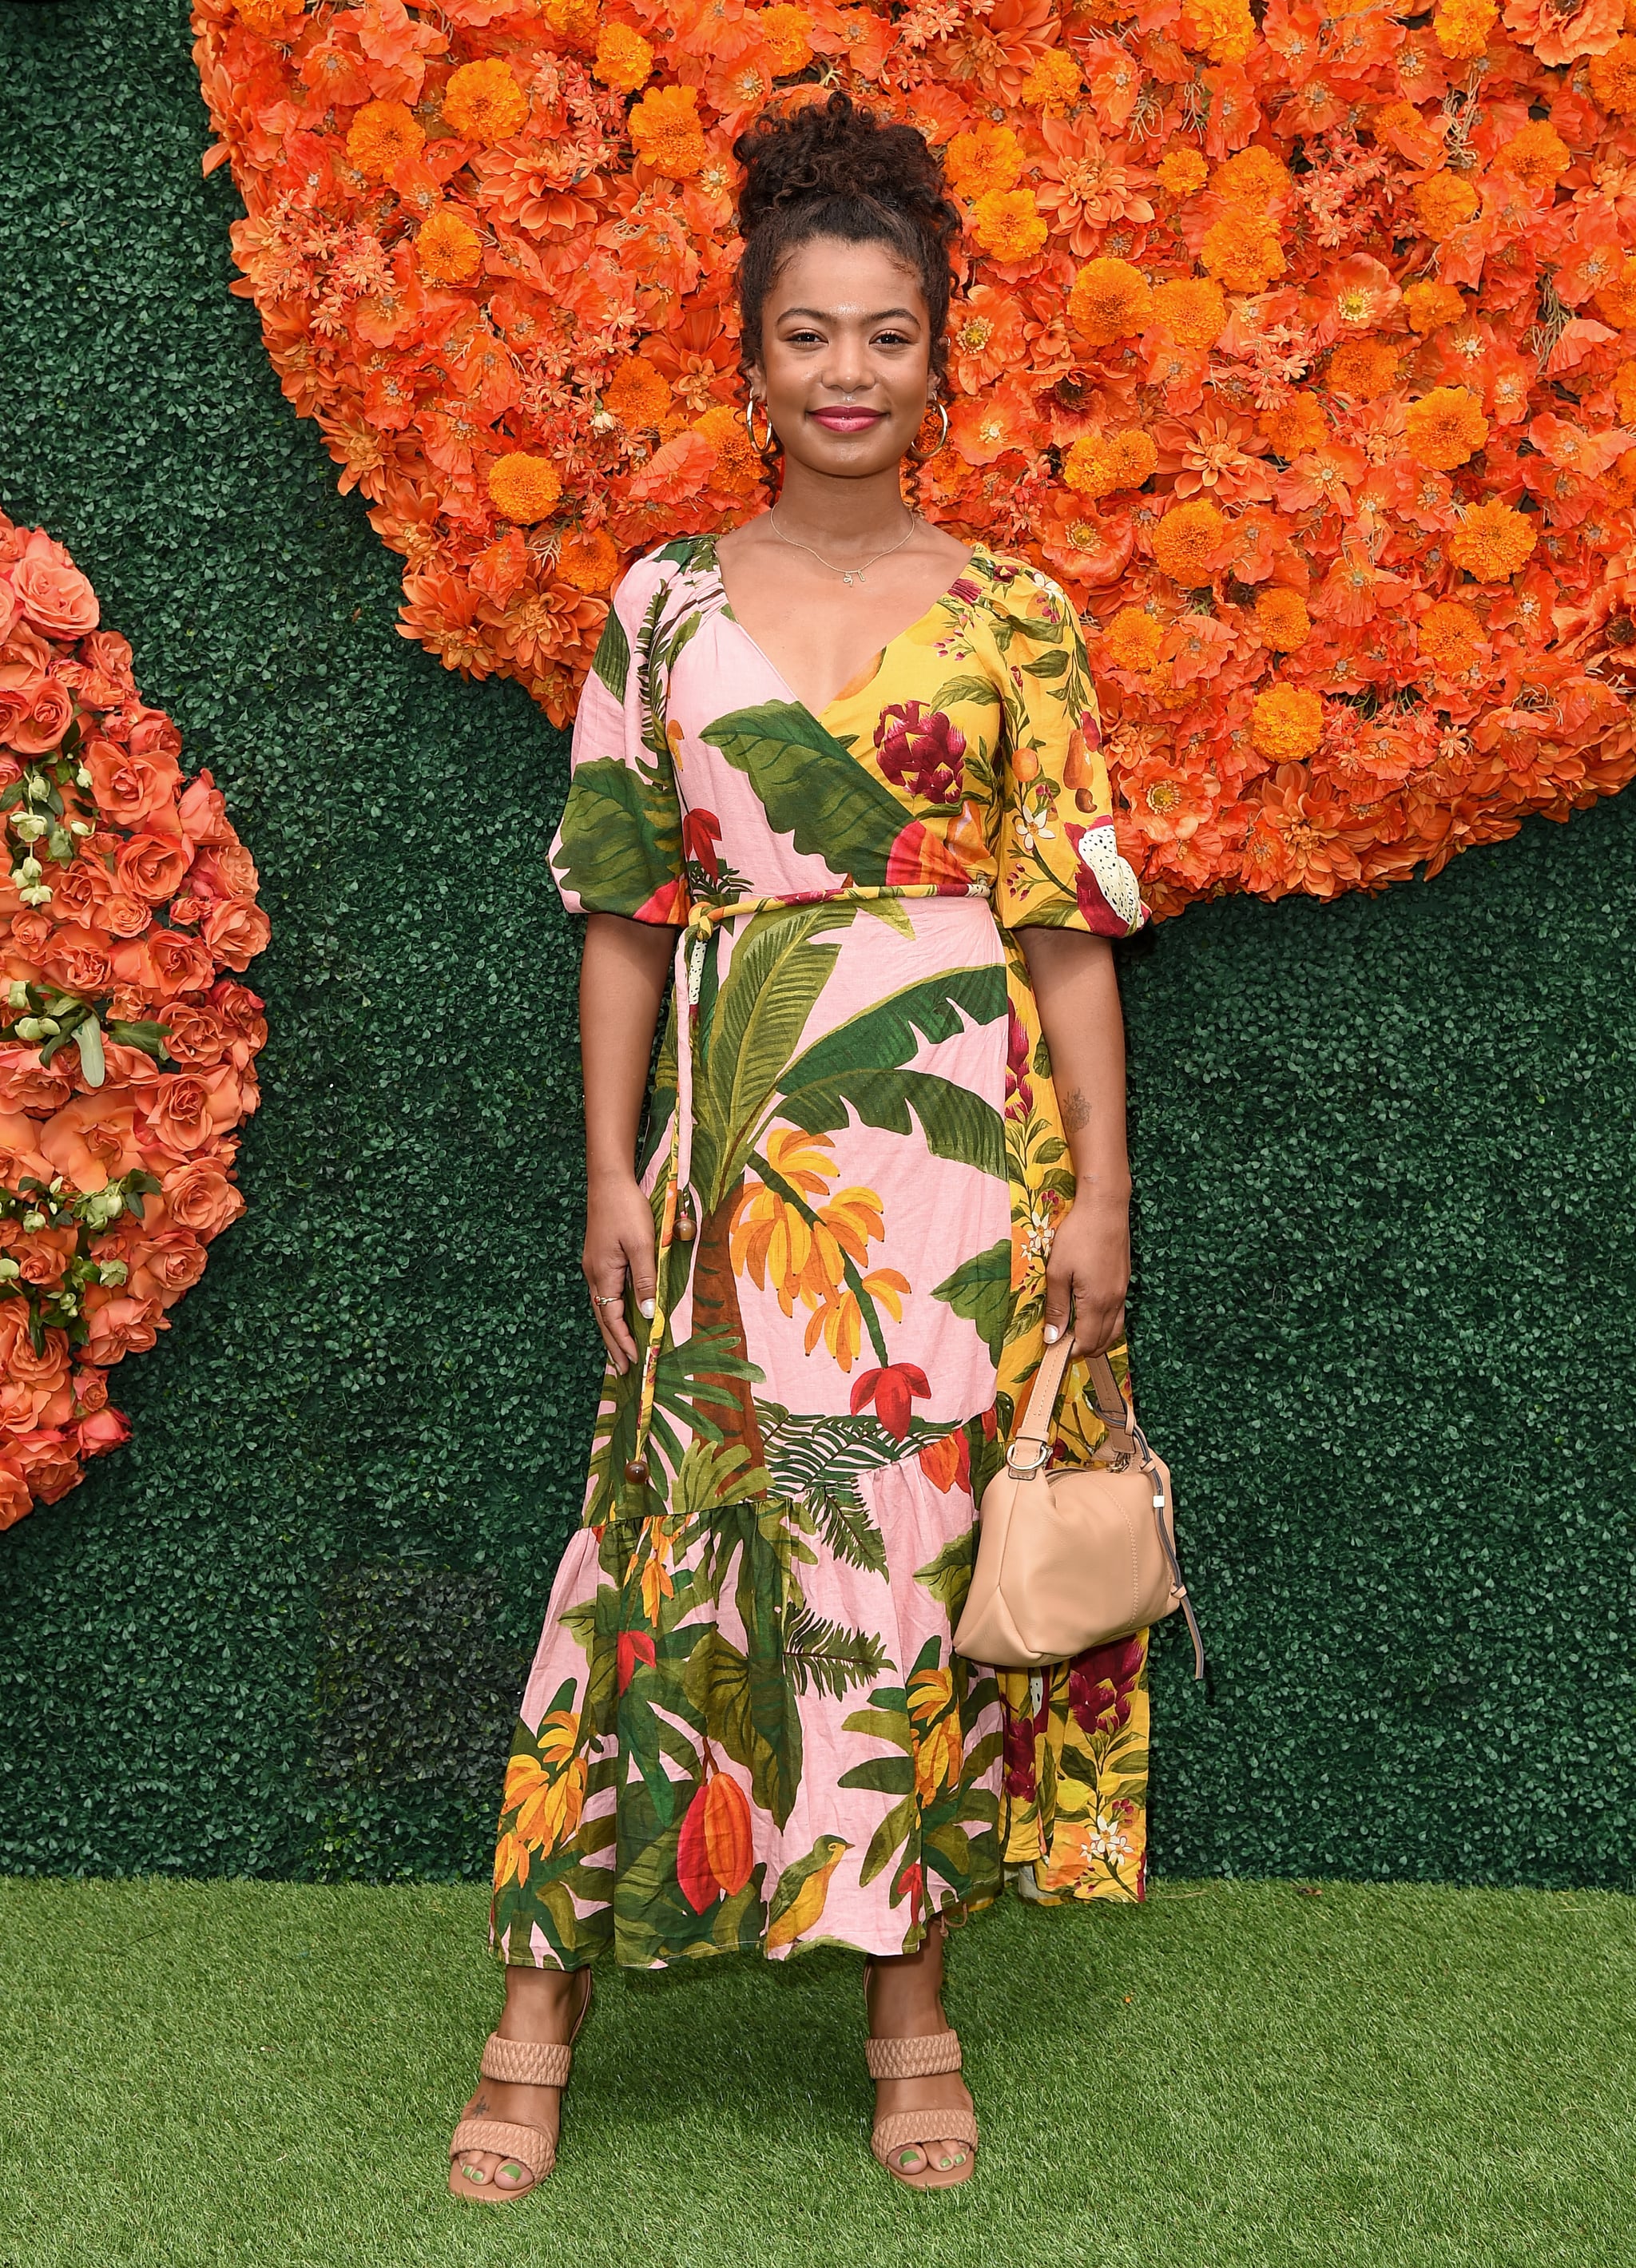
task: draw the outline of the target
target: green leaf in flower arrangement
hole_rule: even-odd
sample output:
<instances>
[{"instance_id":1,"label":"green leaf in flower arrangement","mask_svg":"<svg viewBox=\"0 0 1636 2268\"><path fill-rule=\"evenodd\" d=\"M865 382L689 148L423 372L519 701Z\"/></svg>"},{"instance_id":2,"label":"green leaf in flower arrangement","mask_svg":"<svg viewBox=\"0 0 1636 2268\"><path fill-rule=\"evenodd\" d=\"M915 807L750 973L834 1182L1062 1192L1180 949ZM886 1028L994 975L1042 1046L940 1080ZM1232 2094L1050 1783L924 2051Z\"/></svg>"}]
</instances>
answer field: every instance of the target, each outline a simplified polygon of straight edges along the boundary
<instances>
[{"instance_id":1,"label":"green leaf in flower arrangement","mask_svg":"<svg viewBox=\"0 0 1636 2268\"><path fill-rule=\"evenodd\" d=\"M169 1058L166 1042L166 1027L158 1021L109 1020L107 1035L115 1043L140 1049L161 1063Z\"/></svg>"},{"instance_id":2,"label":"green leaf in flower arrangement","mask_svg":"<svg viewBox=\"0 0 1636 2268\"><path fill-rule=\"evenodd\" d=\"M74 1035L77 1046L82 1072L89 1087L95 1089L102 1086L106 1075L106 1062L100 1029L94 1015L88 1015L77 1027Z\"/></svg>"}]
</instances>

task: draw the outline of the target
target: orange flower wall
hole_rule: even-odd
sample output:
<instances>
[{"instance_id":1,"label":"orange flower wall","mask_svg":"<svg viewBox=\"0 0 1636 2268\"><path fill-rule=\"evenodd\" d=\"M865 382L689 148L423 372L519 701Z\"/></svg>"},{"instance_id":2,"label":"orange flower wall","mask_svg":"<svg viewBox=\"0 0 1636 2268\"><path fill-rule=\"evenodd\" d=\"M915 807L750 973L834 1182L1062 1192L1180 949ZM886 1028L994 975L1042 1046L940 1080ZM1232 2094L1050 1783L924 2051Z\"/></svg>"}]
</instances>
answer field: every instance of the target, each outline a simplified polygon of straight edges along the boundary
<instances>
[{"instance_id":1,"label":"orange flower wall","mask_svg":"<svg viewBox=\"0 0 1636 2268\"><path fill-rule=\"evenodd\" d=\"M402 628L453 669L516 676L556 722L569 718L619 572L667 535L733 525L764 500L739 421L731 140L763 104L841 88L921 128L943 151L967 221L953 323L951 441L922 476L928 515L1048 568L1082 607L1102 700L1124 846L1161 913L1222 890L1329 895L1437 870L1459 850L1616 792L1636 770L1626 688L1636 669L1636 0L1441 0L1431 13L1279 0L917 0L877 7L822 0L445 0L442 6L198 0L196 55L215 129L247 209L233 247L287 397L320 424L343 475L405 564Z\"/></svg>"},{"instance_id":2,"label":"orange flower wall","mask_svg":"<svg viewBox=\"0 0 1636 2268\"><path fill-rule=\"evenodd\" d=\"M0 1529L66 1493L80 1477L83 1460L121 1446L130 1428L107 1399L107 1369L152 1346L170 1309L203 1273L209 1241L244 1210L232 1175L239 1127L259 1101L254 1060L267 1036L261 998L236 978L269 940L254 862L231 825L209 770L184 777L174 724L139 696L125 639L100 627L97 595L61 544L0 517L0 822L8 852L0 876Z\"/></svg>"}]
</instances>

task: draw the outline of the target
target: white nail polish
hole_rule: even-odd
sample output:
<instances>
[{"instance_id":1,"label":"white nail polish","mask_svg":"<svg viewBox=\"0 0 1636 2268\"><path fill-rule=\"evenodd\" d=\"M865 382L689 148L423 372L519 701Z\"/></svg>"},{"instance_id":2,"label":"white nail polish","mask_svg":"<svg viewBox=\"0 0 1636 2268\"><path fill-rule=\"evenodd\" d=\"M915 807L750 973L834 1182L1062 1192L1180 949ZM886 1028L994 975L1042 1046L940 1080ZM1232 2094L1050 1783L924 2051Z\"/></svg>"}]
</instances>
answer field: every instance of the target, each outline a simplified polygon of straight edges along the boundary
<instances>
[{"instance_id":1,"label":"white nail polish","mask_svg":"<svg viewBox=\"0 0 1636 2268\"><path fill-rule=\"evenodd\" d=\"M645 1319L651 1320L654 1313L654 1301L650 1299L638 1301L639 1311Z\"/></svg>"},{"instance_id":2,"label":"white nail polish","mask_svg":"<svg viewBox=\"0 0 1636 2268\"><path fill-rule=\"evenodd\" d=\"M1043 1336L1045 1344L1049 1346L1055 1344L1061 1335L1060 1328L1053 1324L1047 1324L1044 1329Z\"/></svg>"}]
</instances>

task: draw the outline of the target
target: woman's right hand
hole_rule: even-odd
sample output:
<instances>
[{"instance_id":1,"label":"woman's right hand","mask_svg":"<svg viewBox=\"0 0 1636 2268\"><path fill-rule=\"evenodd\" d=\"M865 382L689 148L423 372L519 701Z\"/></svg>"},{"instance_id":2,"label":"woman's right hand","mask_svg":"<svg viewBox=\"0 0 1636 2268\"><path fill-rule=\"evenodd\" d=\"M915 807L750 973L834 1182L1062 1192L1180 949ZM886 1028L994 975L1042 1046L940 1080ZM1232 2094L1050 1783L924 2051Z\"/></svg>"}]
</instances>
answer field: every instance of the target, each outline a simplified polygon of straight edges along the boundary
<instances>
[{"instance_id":1,"label":"woman's right hand","mask_svg":"<svg viewBox=\"0 0 1636 2268\"><path fill-rule=\"evenodd\" d=\"M639 1311L647 1318L652 1316L655 1292L655 1235L651 1205L634 1174L628 1172L593 1178L588 1189L586 1230L581 1264L593 1302L593 1313L615 1374L623 1375L637 1356L637 1348L624 1315L624 1292L628 1275Z\"/></svg>"}]
</instances>

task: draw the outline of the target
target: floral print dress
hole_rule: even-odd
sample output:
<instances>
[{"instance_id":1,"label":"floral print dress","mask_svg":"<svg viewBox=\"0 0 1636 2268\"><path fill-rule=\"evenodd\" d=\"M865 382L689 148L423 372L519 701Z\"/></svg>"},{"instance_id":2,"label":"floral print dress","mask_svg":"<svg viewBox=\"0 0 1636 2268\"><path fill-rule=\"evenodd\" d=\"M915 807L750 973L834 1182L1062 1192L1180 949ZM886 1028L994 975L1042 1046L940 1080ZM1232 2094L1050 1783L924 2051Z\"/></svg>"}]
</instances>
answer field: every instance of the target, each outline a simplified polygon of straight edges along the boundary
<instances>
[{"instance_id":1,"label":"floral print dress","mask_svg":"<svg viewBox=\"0 0 1636 2268\"><path fill-rule=\"evenodd\" d=\"M1035 1677L969 1664L950 1646L972 1565L975 1499L1000 1460L1042 1351L1044 1260L1073 1180L1018 929L1036 923L1123 936L1146 919L1134 877L1117 852L1087 655L1070 603L1049 578L980 547L945 594L817 716L800 703L731 612L709 536L674 541L632 567L615 599L576 723L572 781L551 863L566 906L679 928L678 980L652 1101L644 1172L659 1233L658 1316L627 1314L646 1361L604 1379L582 1526L558 1569L508 1769L495 1868L492 1940L509 1963L575 1967L603 1955L645 1967L715 1951L841 1944L881 1955L912 1950L938 1911L991 1903L1006 1881L1036 1900L1140 1897L1145 1855L1146 1639L1121 1641ZM1075 1366L1055 1453L1082 1457L1101 1434Z\"/></svg>"}]
</instances>

